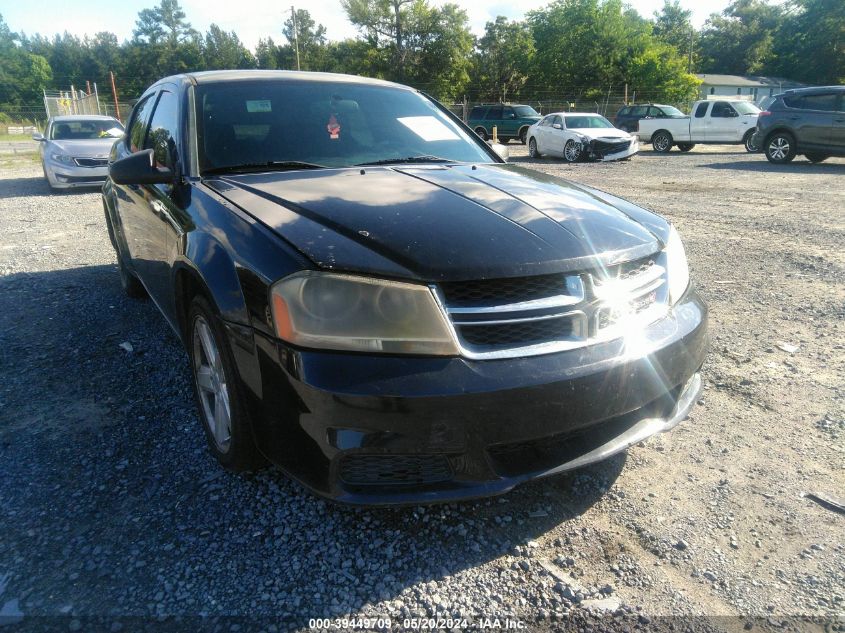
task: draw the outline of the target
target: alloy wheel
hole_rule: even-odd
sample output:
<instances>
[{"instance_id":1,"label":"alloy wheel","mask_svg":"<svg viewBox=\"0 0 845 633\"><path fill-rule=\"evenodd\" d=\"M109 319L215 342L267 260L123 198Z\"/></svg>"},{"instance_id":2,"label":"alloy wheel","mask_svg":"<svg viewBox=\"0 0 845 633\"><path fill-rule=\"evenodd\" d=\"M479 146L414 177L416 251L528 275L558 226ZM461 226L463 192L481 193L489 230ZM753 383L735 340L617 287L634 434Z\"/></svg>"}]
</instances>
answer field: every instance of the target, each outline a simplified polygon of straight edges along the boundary
<instances>
[{"instance_id":1,"label":"alloy wheel","mask_svg":"<svg viewBox=\"0 0 845 633\"><path fill-rule=\"evenodd\" d=\"M572 162L576 162L580 158L581 154L581 149L580 145L571 140L568 140L564 148L564 156L567 161Z\"/></svg>"},{"instance_id":2,"label":"alloy wheel","mask_svg":"<svg viewBox=\"0 0 845 633\"><path fill-rule=\"evenodd\" d=\"M226 378L221 355L208 322L201 316L196 316L194 323L192 340L193 350L193 368L204 418L218 449L223 453L227 453L231 440L231 411Z\"/></svg>"},{"instance_id":3,"label":"alloy wheel","mask_svg":"<svg viewBox=\"0 0 845 633\"><path fill-rule=\"evenodd\" d=\"M769 154L775 161L784 161L790 152L790 143L784 136L776 136L770 143L768 149Z\"/></svg>"},{"instance_id":4,"label":"alloy wheel","mask_svg":"<svg viewBox=\"0 0 845 633\"><path fill-rule=\"evenodd\" d=\"M661 134L656 137L654 141L654 149L659 152L664 152L668 151L671 147L671 143L669 139L665 134Z\"/></svg>"}]
</instances>

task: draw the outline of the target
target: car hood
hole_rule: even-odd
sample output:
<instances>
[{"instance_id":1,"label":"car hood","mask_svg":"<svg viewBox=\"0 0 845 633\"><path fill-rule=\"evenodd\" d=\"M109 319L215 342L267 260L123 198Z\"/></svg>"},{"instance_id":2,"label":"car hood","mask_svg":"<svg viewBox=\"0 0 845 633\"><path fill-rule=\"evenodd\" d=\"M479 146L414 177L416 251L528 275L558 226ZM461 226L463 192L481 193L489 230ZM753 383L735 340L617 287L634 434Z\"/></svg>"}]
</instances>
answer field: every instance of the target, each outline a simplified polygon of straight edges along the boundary
<instances>
[{"instance_id":1,"label":"car hood","mask_svg":"<svg viewBox=\"0 0 845 633\"><path fill-rule=\"evenodd\" d=\"M601 128L568 128L567 131L588 137L592 139L613 140L629 140L634 137L630 134L619 129Z\"/></svg>"},{"instance_id":2,"label":"car hood","mask_svg":"<svg viewBox=\"0 0 845 633\"><path fill-rule=\"evenodd\" d=\"M100 139L80 140L56 140L50 141L51 147L56 151L75 157L100 158L107 158L110 150L117 138L110 137Z\"/></svg>"},{"instance_id":3,"label":"car hood","mask_svg":"<svg viewBox=\"0 0 845 633\"><path fill-rule=\"evenodd\" d=\"M627 261L651 254L661 249L668 225L662 218L609 195L514 165L456 165L355 168L221 176L204 182L278 234L322 268L342 270L429 281L448 281L519 276L576 270Z\"/></svg>"}]
</instances>

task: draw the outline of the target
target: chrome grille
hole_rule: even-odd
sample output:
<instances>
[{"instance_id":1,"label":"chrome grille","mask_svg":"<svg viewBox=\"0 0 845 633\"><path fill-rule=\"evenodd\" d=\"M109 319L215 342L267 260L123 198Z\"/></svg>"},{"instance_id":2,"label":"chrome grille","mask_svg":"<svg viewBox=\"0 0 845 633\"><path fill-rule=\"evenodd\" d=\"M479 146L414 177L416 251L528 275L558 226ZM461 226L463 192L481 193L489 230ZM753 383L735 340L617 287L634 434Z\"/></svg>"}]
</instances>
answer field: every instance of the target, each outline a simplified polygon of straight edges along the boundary
<instances>
[{"instance_id":1,"label":"chrome grille","mask_svg":"<svg viewBox=\"0 0 845 633\"><path fill-rule=\"evenodd\" d=\"M635 325L653 322L665 314L668 302L665 266L660 255L617 265L564 274L443 284L434 290L448 315L464 355L471 358L501 358L533 355L582 347L589 344L622 336L625 329Z\"/></svg>"}]
</instances>

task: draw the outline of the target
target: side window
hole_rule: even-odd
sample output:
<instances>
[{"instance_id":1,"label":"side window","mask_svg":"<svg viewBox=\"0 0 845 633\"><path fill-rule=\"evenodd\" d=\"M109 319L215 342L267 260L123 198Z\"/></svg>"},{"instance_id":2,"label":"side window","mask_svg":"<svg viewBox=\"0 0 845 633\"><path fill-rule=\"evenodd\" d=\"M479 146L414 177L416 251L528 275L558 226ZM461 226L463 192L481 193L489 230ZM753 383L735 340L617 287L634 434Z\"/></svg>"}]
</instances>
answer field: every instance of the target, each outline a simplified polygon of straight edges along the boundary
<instances>
[{"instance_id":1,"label":"side window","mask_svg":"<svg viewBox=\"0 0 845 633\"><path fill-rule=\"evenodd\" d=\"M540 126L542 126L547 127L552 125L553 116L547 116L541 121Z\"/></svg>"},{"instance_id":2,"label":"side window","mask_svg":"<svg viewBox=\"0 0 845 633\"><path fill-rule=\"evenodd\" d=\"M709 103L705 101L699 104L696 109L695 114L695 118L704 118L708 109Z\"/></svg>"},{"instance_id":3,"label":"side window","mask_svg":"<svg viewBox=\"0 0 845 633\"><path fill-rule=\"evenodd\" d=\"M555 116L553 122L553 126L554 124L561 125L562 128L563 126L563 122L562 117L559 116Z\"/></svg>"},{"instance_id":4,"label":"side window","mask_svg":"<svg viewBox=\"0 0 845 633\"><path fill-rule=\"evenodd\" d=\"M480 106L475 106L471 111L469 118L475 120L481 119L483 116L485 108Z\"/></svg>"},{"instance_id":5,"label":"side window","mask_svg":"<svg viewBox=\"0 0 845 633\"><path fill-rule=\"evenodd\" d=\"M735 111L729 103L725 102L717 102L713 105L713 109L711 115L714 118L729 118L735 116Z\"/></svg>"},{"instance_id":6,"label":"side window","mask_svg":"<svg viewBox=\"0 0 845 633\"><path fill-rule=\"evenodd\" d=\"M838 95L834 93L829 93L827 94L808 95L803 97L798 107L802 109L821 111L836 111L837 99Z\"/></svg>"},{"instance_id":7,"label":"side window","mask_svg":"<svg viewBox=\"0 0 845 633\"><path fill-rule=\"evenodd\" d=\"M665 114L660 108L654 107L649 107L648 112L648 116L656 118L665 118Z\"/></svg>"},{"instance_id":8,"label":"side window","mask_svg":"<svg viewBox=\"0 0 845 633\"><path fill-rule=\"evenodd\" d=\"M136 105L131 118L131 122L129 126L129 133L126 135L128 146L131 152L137 152L143 148L148 123L151 111L155 101L154 94L145 98Z\"/></svg>"},{"instance_id":9,"label":"side window","mask_svg":"<svg viewBox=\"0 0 845 633\"><path fill-rule=\"evenodd\" d=\"M502 106L494 106L490 107L486 115L486 120L500 120L502 117Z\"/></svg>"},{"instance_id":10,"label":"side window","mask_svg":"<svg viewBox=\"0 0 845 633\"><path fill-rule=\"evenodd\" d=\"M173 92L163 91L159 99L151 120L144 149L153 149L156 165L173 169L178 158L177 153L178 107L177 98Z\"/></svg>"},{"instance_id":11,"label":"side window","mask_svg":"<svg viewBox=\"0 0 845 633\"><path fill-rule=\"evenodd\" d=\"M625 117L629 115L630 109L629 107L624 107L617 113L617 117Z\"/></svg>"},{"instance_id":12,"label":"side window","mask_svg":"<svg viewBox=\"0 0 845 633\"><path fill-rule=\"evenodd\" d=\"M507 107L503 108L503 118L507 119L514 118L516 116L514 111L512 107Z\"/></svg>"},{"instance_id":13,"label":"side window","mask_svg":"<svg viewBox=\"0 0 845 633\"><path fill-rule=\"evenodd\" d=\"M631 116L639 117L643 117L647 116L648 106L636 106L631 109Z\"/></svg>"}]
</instances>

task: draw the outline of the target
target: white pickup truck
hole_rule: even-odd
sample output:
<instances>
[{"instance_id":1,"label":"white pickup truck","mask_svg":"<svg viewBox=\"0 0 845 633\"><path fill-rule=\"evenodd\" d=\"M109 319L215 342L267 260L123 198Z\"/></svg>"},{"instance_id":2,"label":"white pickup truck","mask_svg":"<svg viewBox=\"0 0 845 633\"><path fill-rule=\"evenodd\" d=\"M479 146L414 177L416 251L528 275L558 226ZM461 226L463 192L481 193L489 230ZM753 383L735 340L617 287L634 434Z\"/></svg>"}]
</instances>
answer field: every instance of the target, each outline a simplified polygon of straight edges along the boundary
<instances>
[{"instance_id":1,"label":"white pickup truck","mask_svg":"<svg viewBox=\"0 0 845 633\"><path fill-rule=\"evenodd\" d=\"M643 119L639 121L638 135L641 142L651 142L655 151L663 153L670 151L675 144L683 153L690 150L698 143L721 144L744 144L747 151L756 153L757 147L750 141L756 128L757 120L760 109L752 103L747 101L725 99L697 101L693 106L691 115L684 118L665 118Z\"/></svg>"}]
</instances>

